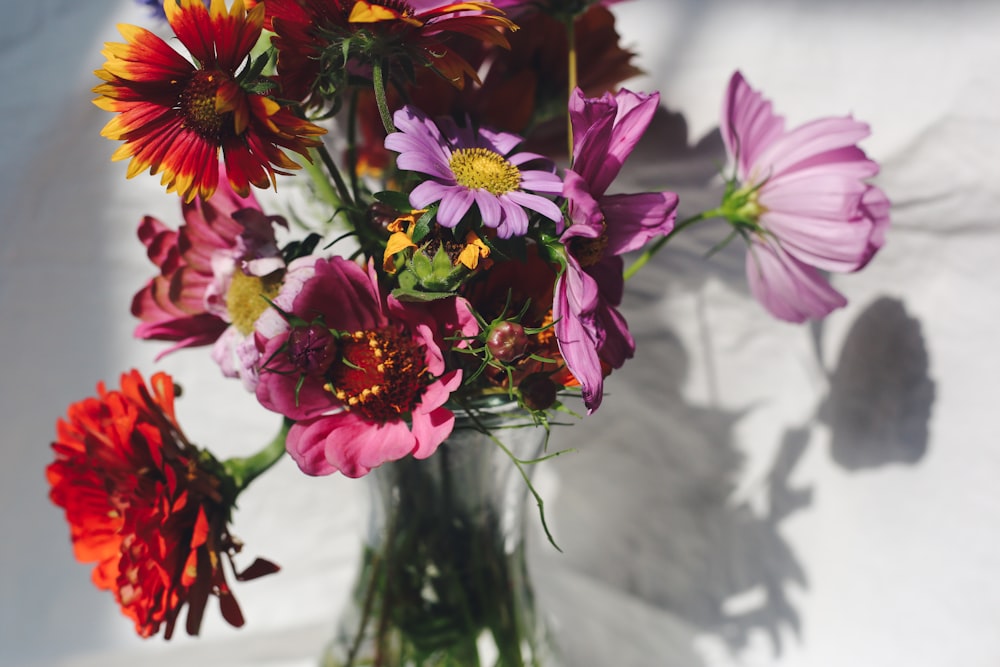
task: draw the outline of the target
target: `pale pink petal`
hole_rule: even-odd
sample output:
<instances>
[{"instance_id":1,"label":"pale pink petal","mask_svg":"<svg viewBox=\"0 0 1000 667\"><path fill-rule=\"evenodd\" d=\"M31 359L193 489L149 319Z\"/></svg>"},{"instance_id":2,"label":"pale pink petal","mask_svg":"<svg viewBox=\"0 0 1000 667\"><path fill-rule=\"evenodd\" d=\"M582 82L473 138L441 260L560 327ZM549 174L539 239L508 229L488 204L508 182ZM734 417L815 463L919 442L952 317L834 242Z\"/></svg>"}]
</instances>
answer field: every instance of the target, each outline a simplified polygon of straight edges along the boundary
<instances>
[{"instance_id":1,"label":"pale pink petal","mask_svg":"<svg viewBox=\"0 0 1000 667\"><path fill-rule=\"evenodd\" d=\"M821 319L835 309L846 305L846 299L829 284L815 268L804 264L783 252L778 245L756 242L751 245L747 255L746 268L749 286L756 299L775 317L791 322L800 323L810 319Z\"/></svg>"}]
</instances>

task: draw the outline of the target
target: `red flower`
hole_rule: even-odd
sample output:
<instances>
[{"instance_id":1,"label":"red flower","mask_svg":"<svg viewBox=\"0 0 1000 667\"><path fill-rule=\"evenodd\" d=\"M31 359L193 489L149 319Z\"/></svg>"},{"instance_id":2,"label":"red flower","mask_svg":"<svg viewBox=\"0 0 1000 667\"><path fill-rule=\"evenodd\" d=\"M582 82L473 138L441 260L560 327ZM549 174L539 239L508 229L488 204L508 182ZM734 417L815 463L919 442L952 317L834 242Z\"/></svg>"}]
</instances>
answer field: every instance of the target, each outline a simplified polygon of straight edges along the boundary
<instances>
[{"instance_id":1,"label":"red flower","mask_svg":"<svg viewBox=\"0 0 1000 667\"><path fill-rule=\"evenodd\" d=\"M129 158L128 178L148 169L152 175L162 173L162 183L189 201L199 194L206 199L217 189L219 152L221 148L232 189L246 197L250 184L263 189L274 183L275 175L299 167L282 148L307 156L309 147L321 145L315 136L326 131L297 117L291 110L262 95L246 91L236 75L262 32L264 8L259 5L247 13L241 0L236 0L228 11L223 3L212 3L211 14L200 0L180 0L164 3L167 20L177 36L196 61L195 65L157 36L141 27L123 25L119 27L127 43L108 43L103 53L108 61L95 74L105 82L92 89L99 96L94 103L101 108L119 114L102 129L102 136L126 142L112 155L114 160Z\"/></svg>"},{"instance_id":2,"label":"red flower","mask_svg":"<svg viewBox=\"0 0 1000 667\"><path fill-rule=\"evenodd\" d=\"M407 2L400 0L266 0L267 24L277 33L272 42L278 51L278 76L285 96L293 99L315 101L311 99L315 91L340 92L347 82L348 67L369 67L376 61L384 61L397 72L409 72L411 77L417 65L430 67L458 88L462 88L466 77L477 80L476 72L448 43L453 35L464 35L480 41L508 47L503 29L517 29L491 2L437 2L430 0Z\"/></svg>"},{"instance_id":3,"label":"red flower","mask_svg":"<svg viewBox=\"0 0 1000 667\"><path fill-rule=\"evenodd\" d=\"M149 390L138 371L122 374L120 391L110 391L98 384L98 397L85 399L69 406L67 419L57 422L57 441L52 444L56 458L46 469L51 501L65 510L77 560L96 563L92 577L98 588L113 591L123 613L134 621L139 636L151 637L164 625L164 637L170 639L183 606L188 605L186 631L197 635L209 595L218 597L223 617L234 626L243 625L242 613L226 582L221 556L231 559L241 546L228 532L227 525L235 494L233 483L212 456L188 443L175 420L173 379L161 372L152 377ZM276 571L276 566L260 559L235 578L243 580Z\"/></svg>"}]
</instances>

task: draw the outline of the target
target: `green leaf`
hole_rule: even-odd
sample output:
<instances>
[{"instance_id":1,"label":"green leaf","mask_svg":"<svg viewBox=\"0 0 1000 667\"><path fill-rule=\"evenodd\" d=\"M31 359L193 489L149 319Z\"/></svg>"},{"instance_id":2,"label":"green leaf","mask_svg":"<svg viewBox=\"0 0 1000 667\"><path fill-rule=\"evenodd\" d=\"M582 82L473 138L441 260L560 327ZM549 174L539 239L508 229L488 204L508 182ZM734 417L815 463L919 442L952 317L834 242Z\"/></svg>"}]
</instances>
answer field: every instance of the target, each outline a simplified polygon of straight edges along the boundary
<instances>
[{"instance_id":1,"label":"green leaf","mask_svg":"<svg viewBox=\"0 0 1000 667\"><path fill-rule=\"evenodd\" d=\"M428 302L448 298L454 296L454 292L438 292L424 291L399 287L392 291L392 295L400 301L421 302Z\"/></svg>"},{"instance_id":2,"label":"green leaf","mask_svg":"<svg viewBox=\"0 0 1000 667\"><path fill-rule=\"evenodd\" d=\"M387 190L373 194L373 196L376 200L389 206L400 212L410 211L412 207L409 202L408 195L399 191Z\"/></svg>"}]
</instances>

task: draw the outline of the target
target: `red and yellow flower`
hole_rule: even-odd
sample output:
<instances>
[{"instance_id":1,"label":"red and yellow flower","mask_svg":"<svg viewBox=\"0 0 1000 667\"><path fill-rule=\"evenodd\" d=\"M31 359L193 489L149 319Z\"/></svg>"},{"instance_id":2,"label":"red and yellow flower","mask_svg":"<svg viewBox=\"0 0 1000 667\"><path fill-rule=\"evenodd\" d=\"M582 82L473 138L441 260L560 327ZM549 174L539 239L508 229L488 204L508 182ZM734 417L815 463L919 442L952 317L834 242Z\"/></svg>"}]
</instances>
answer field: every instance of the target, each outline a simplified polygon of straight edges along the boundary
<instances>
[{"instance_id":1,"label":"red and yellow flower","mask_svg":"<svg viewBox=\"0 0 1000 667\"><path fill-rule=\"evenodd\" d=\"M96 563L91 577L98 588L112 591L123 613L134 621L139 636L150 637L164 627L165 638L170 638L183 607L187 605L186 631L197 635L209 596L217 596L224 619L234 626L242 626L243 616L226 580L222 556L230 560L241 547L226 528L234 499L233 483L213 457L189 444L178 426L174 410L175 387L171 378L163 373L154 374L148 388L140 374L134 370L121 376L121 390L109 390L99 383L97 396L70 405L66 419L58 421L55 460L46 470L51 500L65 511L77 560ZM259 559L235 578L242 580L277 571L277 566Z\"/></svg>"},{"instance_id":2,"label":"red and yellow flower","mask_svg":"<svg viewBox=\"0 0 1000 667\"><path fill-rule=\"evenodd\" d=\"M159 175L168 192L176 191L187 201L211 195L217 187L219 154L221 149L231 187L245 197L251 184L262 189L274 184L276 174L285 174L299 166L285 153L285 149L308 157L308 149L321 144L316 137L326 131L296 116L292 110L263 95L247 90L240 80L240 71L261 34L265 8L259 4L248 12L242 0L236 0L228 11L223 0L213 0L208 10L200 0L180 0L163 4L169 24L195 62L191 62L150 31L131 25L119 26L126 43L108 43L102 53L108 60L95 74L104 81L94 88L96 106L117 114L101 131L108 139L125 141L113 154L113 160L129 159L128 178L147 170Z\"/></svg>"}]
</instances>

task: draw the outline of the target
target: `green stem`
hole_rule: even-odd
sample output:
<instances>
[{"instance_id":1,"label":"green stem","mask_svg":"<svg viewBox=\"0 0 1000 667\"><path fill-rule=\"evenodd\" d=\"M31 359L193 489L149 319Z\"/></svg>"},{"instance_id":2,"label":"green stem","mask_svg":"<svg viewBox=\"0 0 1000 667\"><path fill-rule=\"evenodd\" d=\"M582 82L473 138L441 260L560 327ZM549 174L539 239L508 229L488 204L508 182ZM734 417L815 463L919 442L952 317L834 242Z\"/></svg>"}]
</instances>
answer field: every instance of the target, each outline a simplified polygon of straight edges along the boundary
<instances>
[{"instance_id":1,"label":"green stem","mask_svg":"<svg viewBox=\"0 0 1000 667\"><path fill-rule=\"evenodd\" d=\"M304 169L309 175L316 187L317 193L320 198L328 203L333 210L338 211L342 206L343 202L342 198L326 175L323 169L319 166L319 162L325 162L321 155L326 152L325 148L321 149L312 148L310 152L312 156L312 160L303 160L302 165Z\"/></svg>"},{"instance_id":2,"label":"green stem","mask_svg":"<svg viewBox=\"0 0 1000 667\"><path fill-rule=\"evenodd\" d=\"M378 59L373 66L373 82L375 97L382 122L387 134L393 134L396 130L388 106L385 81L384 78L384 62Z\"/></svg>"},{"instance_id":3,"label":"green stem","mask_svg":"<svg viewBox=\"0 0 1000 667\"><path fill-rule=\"evenodd\" d=\"M288 419L284 419L278 433L271 442L255 454L248 457L238 458L230 458L223 463L224 468L233 480L238 494L248 487L251 482L274 465L284 455L286 439L290 428L294 422Z\"/></svg>"},{"instance_id":4,"label":"green stem","mask_svg":"<svg viewBox=\"0 0 1000 667\"><path fill-rule=\"evenodd\" d=\"M627 280L640 270L667 242L682 230L698 222L709 219L718 217L722 217L723 213L721 207L707 211L704 211L681 222L676 224L672 230L667 234L661 237L644 251L624 272L623 277Z\"/></svg>"},{"instance_id":5,"label":"green stem","mask_svg":"<svg viewBox=\"0 0 1000 667\"><path fill-rule=\"evenodd\" d=\"M347 142L347 157L351 187L351 191L356 201L360 199L358 176L357 133L357 120L359 95L357 90L354 90L350 98L348 113Z\"/></svg>"},{"instance_id":6,"label":"green stem","mask_svg":"<svg viewBox=\"0 0 1000 667\"><path fill-rule=\"evenodd\" d=\"M577 59L575 23L575 16L569 16L566 20L566 25L568 49L568 95L572 96L578 84ZM568 155L571 165L573 156L574 146L572 120L568 110L567 111Z\"/></svg>"},{"instance_id":7,"label":"green stem","mask_svg":"<svg viewBox=\"0 0 1000 667\"><path fill-rule=\"evenodd\" d=\"M342 203L350 205L353 200L340 171L325 145L316 150L323 163L333 180Z\"/></svg>"}]
</instances>

